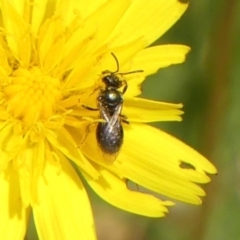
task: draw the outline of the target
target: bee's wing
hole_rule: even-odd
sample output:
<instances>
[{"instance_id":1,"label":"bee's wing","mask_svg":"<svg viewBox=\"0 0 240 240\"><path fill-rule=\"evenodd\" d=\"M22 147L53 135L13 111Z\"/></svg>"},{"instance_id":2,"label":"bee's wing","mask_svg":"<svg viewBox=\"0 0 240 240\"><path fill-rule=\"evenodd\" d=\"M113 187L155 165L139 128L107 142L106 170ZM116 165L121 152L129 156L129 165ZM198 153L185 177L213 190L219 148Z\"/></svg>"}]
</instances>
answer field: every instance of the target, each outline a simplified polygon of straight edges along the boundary
<instances>
[{"instance_id":1,"label":"bee's wing","mask_svg":"<svg viewBox=\"0 0 240 240\"><path fill-rule=\"evenodd\" d=\"M115 128L120 126L117 125L121 124L120 120L120 116L122 109L122 104L120 104L120 105L116 107L114 114L112 116L105 110L103 106L100 106L100 114L102 118L106 121L106 125L107 124L103 134L106 136L114 134ZM118 155L119 152L113 153L109 154L111 153L104 152L102 151L103 156L105 160L105 163L109 164L113 163L116 159Z\"/></svg>"},{"instance_id":2,"label":"bee's wing","mask_svg":"<svg viewBox=\"0 0 240 240\"><path fill-rule=\"evenodd\" d=\"M108 124L106 130L108 132L112 132L114 127L115 127L116 124L119 124L121 111L122 111L122 104L119 104L116 108L115 112L114 113L111 117L109 121L108 120Z\"/></svg>"},{"instance_id":3,"label":"bee's wing","mask_svg":"<svg viewBox=\"0 0 240 240\"><path fill-rule=\"evenodd\" d=\"M111 134L112 131L113 133L115 126L116 128L118 124L121 124L120 120L120 116L122 109L122 104L120 104L116 109L114 113L110 119L106 128L105 131L106 134ZM119 151L113 154L104 153L103 151L103 154L104 158L107 163L113 163L116 159L118 155Z\"/></svg>"}]
</instances>

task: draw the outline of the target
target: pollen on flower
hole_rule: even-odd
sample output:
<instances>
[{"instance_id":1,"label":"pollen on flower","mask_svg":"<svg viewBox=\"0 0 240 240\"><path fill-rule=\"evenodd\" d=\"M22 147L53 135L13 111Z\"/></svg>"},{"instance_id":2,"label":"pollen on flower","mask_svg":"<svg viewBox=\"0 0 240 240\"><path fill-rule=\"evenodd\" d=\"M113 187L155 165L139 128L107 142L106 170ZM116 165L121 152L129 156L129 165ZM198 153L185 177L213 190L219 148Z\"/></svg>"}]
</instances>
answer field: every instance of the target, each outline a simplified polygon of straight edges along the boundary
<instances>
[{"instance_id":1,"label":"pollen on flower","mask_svg":"<svg viewBox=\"0 0 240 240\"><path fill-rule=\"evenodd\" d=\"M44 74L38 67L34 67L28 70L22 68L16 69L10 78L11 80L3 89L5 96L6 102L6 106L9 112L16 118L20 119L27 125L28 125L39 119L46 119L53 115L56 110L57 104L62 97L61 93L59 89L60 83L60 79Z\"/></svg>"}]
</instances>

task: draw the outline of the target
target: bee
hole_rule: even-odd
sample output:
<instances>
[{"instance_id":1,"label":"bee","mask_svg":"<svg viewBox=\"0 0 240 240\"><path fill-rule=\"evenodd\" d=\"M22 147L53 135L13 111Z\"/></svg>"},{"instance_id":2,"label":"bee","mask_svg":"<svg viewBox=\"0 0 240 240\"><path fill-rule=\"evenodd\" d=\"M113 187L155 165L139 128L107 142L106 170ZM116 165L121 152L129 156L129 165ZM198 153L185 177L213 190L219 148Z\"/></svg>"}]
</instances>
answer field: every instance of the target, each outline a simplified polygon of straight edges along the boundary
<instances>
[{"instance_id":1,"label":"bee","mask_svg":"<svg viewBox=\"0 0 240 240\"><path fill-rule=\"evenodd\" d=\"M117 70L113 72L106 70L102 72L102 81L106 87L101 89L99 95L97 99L98 105L97 109L93 108L83 105L84 108L91 110L98 110L100 113L100 118L104 120L104 122L99 122L97 126L96 133L96 138L99 146L103 153L104 157L107 162L113 162L116 158L123 143L124 135L123 127L122 126L122 122L129 124L125 115L122 115L123 101L123 95L127 90L128 86L126 80L121 80L118 75L123 75L141 72L144 70L139 70L123 73L119 73L119 63L117 57L112 52L111 54L116 62L117 66ZM118 90L123 87L122 91Z\"/></svg>"}]
</instances>

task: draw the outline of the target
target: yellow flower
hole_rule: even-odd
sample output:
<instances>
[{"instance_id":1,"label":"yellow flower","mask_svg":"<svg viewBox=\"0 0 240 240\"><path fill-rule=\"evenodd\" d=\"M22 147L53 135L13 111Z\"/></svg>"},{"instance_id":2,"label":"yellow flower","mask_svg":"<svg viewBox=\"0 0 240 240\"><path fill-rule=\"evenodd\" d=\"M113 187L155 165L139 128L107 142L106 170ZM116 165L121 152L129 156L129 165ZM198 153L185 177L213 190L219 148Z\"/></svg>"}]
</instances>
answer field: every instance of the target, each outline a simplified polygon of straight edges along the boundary
<instances>
[{"instance_id":1,"label":"yellow flower","mask_svg":"<svg viewBox=\"0 0 240 240\"><path fill-rule=\"evenodd\" d=\"M11 0L1 0L0 5L1 12L0 59L0 191L0 239L23 239L26 231L29 216L32 211L39 238L48 240L62 239L96 239L90 204L85 189L76 171L77 170L98 195L113 205L131 212L152 217L161 217L173 203L169 201L163 201L149 194L129 190L126 185L128 179L153 191L175 199L198 205L205 193L196 183L206 183L211 180L205 173L216 173L215 167L198 153L178 140L159 130L144 124L155 121L180 121L181 105L150 101L136 97L141 91L140 87L145 77L155 72L160 68L183 62L189 47L180 45L165 45L146 48L174 24L186 9L188 4L175 0L154 0L150 1L130 0L81 1L65 0L52 1L42 0ZM124 142L114 162L107 163L97 143L95 133L99 118L99 111L91 111L82 106L97 107L97 99L102 83L102 72L106 70L114 72L118 66L111 53L117 56L121 72L140 70L145 71L122 76L127 80L128 88L124 95L123 112L130 124L122 123L124 130Z\"/></svg>"}]
</instances>

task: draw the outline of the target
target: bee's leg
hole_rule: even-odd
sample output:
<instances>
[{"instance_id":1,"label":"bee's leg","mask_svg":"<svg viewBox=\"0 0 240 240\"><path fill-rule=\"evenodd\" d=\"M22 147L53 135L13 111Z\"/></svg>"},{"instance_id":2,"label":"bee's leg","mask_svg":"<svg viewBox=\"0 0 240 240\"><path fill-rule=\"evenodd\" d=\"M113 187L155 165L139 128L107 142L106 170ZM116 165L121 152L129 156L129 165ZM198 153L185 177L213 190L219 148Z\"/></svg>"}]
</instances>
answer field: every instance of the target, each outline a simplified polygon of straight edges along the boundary
<instances>
[{"instance_id":1,"label":"bee's leg","mask_svg":"<svg viewBox=\"0 0 240 240\"><path fill-rule=\"evenodd\" d=\"M82 105L82 107L88 110L95 111L99 111L99 108L94 108L84 105Z\"/></svg>"},{"instance_id":2,"label":"bee's leg","mask_svg":"<svg viewBox=\"0 0 240 240\"><path fill-rule=\"evenodd\" d=\"M99 120L91 120L93 121L89 123L86 127L86 132L83 138L80 143L77 147L78 148L80 148L81 149L83 145L86 140L88 135L90 132L90 128L92 124L95 124L103 121Z\"/></svg>"},{"instance_id":3,"label":"bee's leg","mask_svg":"<svg viewBox=\"0 0 240 240\"><path fill-rule=\"evenodd\" d=\"M127 80L123 80L124 86L122 93L123 94L127 91L128 85L126 81Z\"/></svg>"},{"instance_id":4,"label":"bee's leg","mask_svg":"<svg viewBox=\"0 0 240 240\"><path fill-rule=\"evenodd\" d=\"M81 149L90 131L90 125L94 123L89 123L86 128L86 132L83 138L80 143L77 147L77 148Z\"/></svg>"},{"instance_id":5,"label":"bee's leg","mask_svg":"<svg viewBox=\"0 0 240 240\"><path fill-rule=\"evenodd\" d=\"M131 123L127 120L127 116L122 114L120 114L120 115L122 122L127 123L125 124L129 124Z\"/></svg>"}]
</instances>

